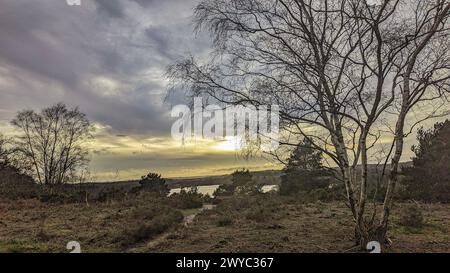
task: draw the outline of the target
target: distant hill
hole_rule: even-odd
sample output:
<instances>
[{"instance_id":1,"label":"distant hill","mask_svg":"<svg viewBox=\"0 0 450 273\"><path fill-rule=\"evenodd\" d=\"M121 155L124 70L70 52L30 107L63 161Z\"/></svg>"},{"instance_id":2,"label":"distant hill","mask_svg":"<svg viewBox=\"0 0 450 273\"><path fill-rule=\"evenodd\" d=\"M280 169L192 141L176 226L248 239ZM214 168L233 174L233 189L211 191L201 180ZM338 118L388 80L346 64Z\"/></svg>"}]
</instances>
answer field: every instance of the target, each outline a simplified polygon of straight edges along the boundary
<instances>
[{"instance_id":1,"label":"distant hill","mask_svg":"<svg viewBox=\"0 0 450 273\"><path fill-rule=\"evenodd\" d=\"M231 178L232 180L231 174L226 175L197 177L185 178L165 178L170 189L187 187L228 184L232 183ZM262 171L258 171L252 172L254 179L264 185L279 185L282 172L282 170L266 170ZM132 180L128 181L106 182L90 183L84 184L93 187L99 187L101 188L108 187L124 189L130 189L139 186L138 180ZM382 167L375 164L369 164L369 176L374 177L382 173ZM412 162L405 162L400 164L400 168L411 166ZM389 171L389 165L386 169L386 175Z\"/></svg>"},{"instance_id":2,"label":"distant hill","mask_svg":"<svg viewBox=\"0 0 450 273\"><path fill-rule=\"evenodd\" d=\"M170 189L197 186L219 185L232 183L232 178L231 173L227 175L213 176L196 177L186 178L166 178L167 184ZM140 185L138 180L131 180L129 181L103 182L82 183L83 187L86 187L93 191L100 190L104 188L113 188L118 189L129 190ZM280 177L282 172L278 170L267 170L263 171L252 172L254 179L258 181L264 185L278 185L280 182Z\"/></svg>"},{"instance_id":3,"label":"distant hill","mask_svg":"<svg viewBox=\"0 0 450 273\"><path fill-rule=\"evenodd\" d=\"M228 184L232 184L232 178L231 173L227 175L215 176L210 176L191 178L166 179L168 184L170 188L177 188L195 186L199 186ZM282 173L280 170L267 170L261 171L252 172L253 176L253 179L259 182L264 185L278 185L280 182L280 177Z\"/></svg>"}]
</instances>

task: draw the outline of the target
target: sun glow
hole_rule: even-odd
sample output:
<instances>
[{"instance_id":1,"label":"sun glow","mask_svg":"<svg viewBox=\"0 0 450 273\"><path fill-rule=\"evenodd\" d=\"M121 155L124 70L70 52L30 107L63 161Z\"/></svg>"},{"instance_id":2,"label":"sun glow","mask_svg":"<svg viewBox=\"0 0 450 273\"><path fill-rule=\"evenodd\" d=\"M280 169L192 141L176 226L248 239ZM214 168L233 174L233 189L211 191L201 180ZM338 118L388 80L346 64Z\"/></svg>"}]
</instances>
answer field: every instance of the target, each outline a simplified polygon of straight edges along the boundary
<instances>
[{"instance_id":1,"label":"sun glow","mask_svg":"<svg viewBox=\"0 0 450 273\"><path fill-rule=\"evenodd\" d=\"M223 140L221 141L213 147L217 150L224 151L238 151L242 149L243 142L242 141L241 137L232 136L228 136Z\"/></svg>"}]
</instances>

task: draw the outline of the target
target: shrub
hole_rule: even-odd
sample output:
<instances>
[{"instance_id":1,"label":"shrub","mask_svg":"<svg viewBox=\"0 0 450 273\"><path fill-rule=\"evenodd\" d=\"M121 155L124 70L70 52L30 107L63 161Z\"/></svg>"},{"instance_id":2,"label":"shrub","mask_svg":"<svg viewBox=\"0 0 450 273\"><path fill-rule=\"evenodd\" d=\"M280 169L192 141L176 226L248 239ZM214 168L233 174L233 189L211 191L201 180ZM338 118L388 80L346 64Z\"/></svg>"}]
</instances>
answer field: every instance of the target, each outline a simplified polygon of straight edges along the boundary
<instances>
[{"instance_id":1,"label":"shrub","mask_svg":"<svg viewBox=\"0 0 450 273\"><path fill-rule=\"evenodd\" d=\"M180 209L190 209L201 208L205 202L206 202L210 199L208 197L203 195L199 193L197 188L196 187L192 187L187 191L184 189L181 190L180 193L175 193L170 196L171 203L173 207Z\"/></svg>"},{"instance_id":2,"label":"shrub","mask_svg":"<svg viewBox=\"0 0 450 273\"><path fill-rule=\"evenodd\" d=\"M89 195L88 191L84 190L80 190L72 188L66 187L62 188L42 188L39 195L39 199L41 202L53 204L61 204L78 203L82 203L86 202L87 196L89 202Z\"/></svg>"},{"instance_id":3,"label":"shrub","mask_svg":"<svg viewBox=\"0 0 450 273\"><path fill-rule=\"evenodd\" d=\"M154 207L153 209L147 210L143 208L136 210L130 220L131 228L127 228L121 233L117 239L119 241L125 246L135 244L152 238L165 232L169 229L176 226L182 222L184 218L180 211L165 208L161 208L163 211L159 211Z\"/></svg>"},{"instance_id":4,"label":"shrub","mask_svg":"<svg viewBox=\"0 0 450 273\"><path fill-rule=\"evenodd\" d=\"M343 186L341 185L335 185L325 188L320 188L312 190L306 194L310 196L312 202L320 201L323 202L330 202L338 200L341 200L344 195L345 190Z\"/></svg>"},{"instance_id":5,"label":"shrub","mask_svg":"<svg viewBox=\"0 0 450 273\"><path fill-rule=\"evenodd\" d=\"M36 198L38 195L39 187L30 176L23 174L17 169L6 164L0 163L0 197L6 198L14 200L21 199L27 199Z\"/></svg>"},{"instance_id":6,"label":"shrub","mask_svg":"<svg viewBox=\"0 0 450 273\"><path fill-rule=\"evenodd\" d=\"M230 217L226 216L221 216L217 221L217 226L220 227L230 226L233 224L233 220Z\"/></svg>"},{"instance_id":7,"label":"shrub","mask_svg":"<svg viewBox=\"0 0 450 273\"><path fill-rule=\"evenodd\" d=\"M403 226L417 228L421 228L423 225L424 219L421 211L419 205L415 204L411 204L402 209L402 210L400 214L399 224Z\"/></svg>"},{"instance_id":8,"label":"shrub","mask_svg":"<svg viewBox=\"0 0 450 273\"><path fill-rule=\"evenodd\" d=\"M244 186L236 187L235 194L248 195L254 195L261 194L262 192L262 185L255 183L250 183Z\"/></svg>"},{"instance_id":9,"label":"shrub","mask_svg":"<svg viewBox=\"0 0 450 273\"><path fill-rule=\"evenodd\" d=\"M297 195L302 192L310 192L314 190L327 188L330 184L330 179L331 173L322 166L322 152L315 149L312 142L308 140L304 140L295 148L290 157L281 177L280 191L280 195Z\"/></svg>"},{"instance_id":10,"label":"shrub","mask_svg":"<svg viewBox=\"0 0 450 273\"><path fill-rule=\"evenodd\" d=\"M235 171L232 175L232 184L234 188L234 194L249 195L253 195L257 194L262 193L262 185L254 181L252 175L248 169L247 170L243 169L244 170L239 170Z\"/></svg>"},{"instance_id":11,"label":"shrub","mask_svg":"<svg viewBox=\"0 0 450 273\"><path fill-rule=\"evenodd\" d=\"M219 186L214 193L214 197L227 196L231 196L235 194L246 195L254 195L262 193L262 186L264 185L258 183L254 181L251 172L247 169L248 170L242 169L244 170L236 170L232 175L232 184L224 184Z\"/></svg>"},{"instance_id":12,"label":"shrub","mask_svg":"<svg viewBox=\"0 0 450 273\"><path fill-rule=\"evenodd\" d=\"M67 203L68 198L69 197L63 194L52 194L44 193L39 196L39 200L44 203L56 204L60 204Z\"/></svg>"},{"instance_id":13,"label":"shrub","mask_svg":"<svg viewBox=\"0 0 450 273\"><path fill-rule=\"evenodd\" d=\"M141 186L141 190L150 192L154 192L158 193L162 195L167 195L169 192L165 179L161 178L161 174L151 173L150 173L145 176L143 176L139 182Z\"/></svg>"},{"instance_id":14,"label":"shrub","mask_svg":"<svg viewBox=\"0 0 450 273\"><path fill-rule=\"evenodd\" d=\"M267 221L269 219L271 219L272 215L272 213L267 209L263 207L257 207L250 209L245 213L245 217L249 220L251 220L259 223Z\"/></svg>"},{"instance_id":15,"label":"shrub","mask_svg":"<svg viewBox=\"0 0 450 273\"><path fill-rule=\"evenodd\" d=\"M121 201L122 201L126 198L127 194L127 192L121 189L109 188L105 188L100 191L95 201L102 202Z\"/></svg>"},{"instance_id":16,"label":"shrub","mask_svg":"<svg viewBox=\"0 0 450 273\"><path fill-rule=\"evenodd\" d=\"M410 199L419 200L427 202L450 202L450 170L449 166L450 156L450 119L444 122L435 124L434 128L428 130L420 129L417 136L418 145L412 147L412 150L415 154L412 167L403 168L403 172L406 177L402 182L404 189L401 193L400 197L404 199Z\"/></svg>"},{"instance_id":17,"label":"shrub","mask_svg":"<svg viewBox=\"0 0 450 273\"><path fill-rule=\"evenodd\" d=\"M217 207L221 210L241 212L253 206L254 204L254 197L248 197L236 196L231 198L230 198L225 201L220 203Z\"/></svg>"},{"instance_id":18,"label":"shrub","mask_svg":"<svg viewBox=\"0 0 450 273\"><path fill-rule=\"evenodd\" d=\"M232 196L234 193L235 188L233 184L222 184L216 189L213 195L216 197L225 196Z\"/></svg>"},{"instance_id":19,"label":"shrub","mask_svg":"<svg viewBox=\"0 0 450 273\"><path fill-rule=\"evenodd\" d=\"M232 175L232 182L235 187L244 186L252 182L252 175L248 169L247 170L243 169L244 170L236 170Z\"/></svg>"}]
</instances>

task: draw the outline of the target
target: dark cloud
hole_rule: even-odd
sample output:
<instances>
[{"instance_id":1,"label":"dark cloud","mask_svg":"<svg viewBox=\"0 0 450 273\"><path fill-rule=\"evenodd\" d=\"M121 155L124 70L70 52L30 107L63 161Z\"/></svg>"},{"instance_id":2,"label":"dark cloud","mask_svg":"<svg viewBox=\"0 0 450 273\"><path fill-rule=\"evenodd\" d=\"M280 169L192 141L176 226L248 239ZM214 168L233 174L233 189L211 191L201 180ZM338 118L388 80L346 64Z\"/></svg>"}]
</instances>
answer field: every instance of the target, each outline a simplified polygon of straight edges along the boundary
<instances>
[{"instance_id":1,"label":"dark cloud","mask_svg":"<svg viewBox=\"0 0 450 273\"><path fill-rule=\"evenodd\" d=\"M158 1L159 0L133 0L137 3L143 7L148 7Z\"/></svg>"},{"instance_id":2,"label":"dark cloud","mask_svg":"<svg viewBox=\"0 0 450 273\"><path fill-rule=\"evenodd\" d=\"M81 6L67 6L65 1L45 0L36 1L24 0L0 0L0 126L5 129L5 123L12 119L16 112L23 109L39 109L61 101L71 106L78 106L93 121L99 125L92 153L93 159L90 165L93 173L98 173L100 180L117 179L118 170L122 171L120 177L138 177L150 169L172 175L189 175L194 170L207 172L208 168L238 164L233 155L203 154L197 147L192 151L188 152L167 142L173 120L168 113L172 105L187 102L183 90L172 94L166 102L166 87L165 70L168 65L190 53L202 55L211 48L207 34L195 35L191 24L192 9L199 0L81 0Z\"/></svg>"},{"instance_id":3,"label":"dark cloud","mask_svg":"<svg viewBox=\"0 0 450 273\"><path fill-rule=\"evenodd\" d=\"M151 43L153 44L153 48L158 52L158 54L167 58L170 58L170 51L169 53L170 48L171 40L168 34L168 33L164 27L150 27L145 30L146 35Z\"/></svg>"},{"instance_id":4,"label":"dark cloud","mask_svg":"<svg viewBox=\"0 0 450 273\"><path fill-rule=\"evenodd\" d=\"M99 12L104 12L112 17L121 18L125 17L124 16L124 11L119 0L96 0L94 1L98 4L97 8Z\"/></svg>"},{"instance_id":5,"label":"dark cloud","mask_svg":"<svg viewBox=\"0 0 450 273\"><path fill-rule=\"evenodd\" d=\"M153 136L166 135L170 133L169 105L163 103L166 87L163 76L167 65L189 52L200 52L209 48L206 37L195 38L190 25L192 10L197 0L148 1L140 0L81 0L81 6L68 6L62 1L45 0L41 1L13 0L2 0L0 16L0 84L0 121L10 118L12 113L24 108L39 108L61 101L71 105L78 105L93 120L109 126L114 134L149 134Z\"/></svg>"},{"instance_id":6,"label":"dark cloud","mask_svg":"<svg viewBox=\"0 0 450 273\"><path fill-rule=\"evenodd\" d=\"M39 5L34 9L30 9L24 2L19 0L8 6L9 3L2 3L2 9L6 6L7 12L2 12L0 19L0 36L3 40L0 44L0 56L2 63L7 62L49 78L62 81L69 84L74 84L77 79L77 68L80 68L78 63L75 61L68 65L66 60L70 60L70 52L74 49L71 45L65 41L61 44L53 40L54 36L54 28L52 24L57 17Z\"/></svg>"}]
</instances>

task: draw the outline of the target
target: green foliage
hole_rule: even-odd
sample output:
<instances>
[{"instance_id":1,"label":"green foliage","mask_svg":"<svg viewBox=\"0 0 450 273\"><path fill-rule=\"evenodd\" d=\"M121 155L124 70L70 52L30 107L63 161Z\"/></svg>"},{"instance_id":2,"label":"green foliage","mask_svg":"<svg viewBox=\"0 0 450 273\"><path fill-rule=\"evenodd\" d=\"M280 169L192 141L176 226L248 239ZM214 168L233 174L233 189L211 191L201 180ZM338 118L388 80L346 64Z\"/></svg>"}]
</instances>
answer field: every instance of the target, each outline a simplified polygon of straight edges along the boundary
<instances>
[{"instance_id":1,"label":"green foliage","mask_svg":"<svg viewBox=\"0 0 450 273\"><path fill-rule=\"evenodd\" d=\"M191 209L200 208L202 207L204 203L209 201L209 198L199 193L197 187L192 187L188 190L182 189L179 193L175 193L170 196L170 200L173 207L180 209Z\"/></svg>"},{"instance_id":2,"label":"green foliage","mask_svg":"<svg viewBox=\"0 0 450 273\"><path fill-rule=\"evenodd\" d=\"M158 193L162 195L167 195L169 192L165 179L161 178L161 174L151 173L150 173L145 176L143 176L139 182L141 186L141 190L149 192L153 192Z\"/></svg>"},{"instance_id":3,"label":"green foliage","mask_svg":"<svg viewBox=\"0 0 450 273\"><path fill-rule=\"evenodd\" d=\"M233 184L222 184L216 189L213 195L216 197L225 196L232 196L234 193L235 188Z\"/></svg>"},{"instance_id":4,"label":"green foliage","mask_svg":"<svg viewBox=\"0 0 450 273\"><path fill-rule=\"evenodd\" d=\"M252 175L248 169L247 170L243 169L244 170L236 170L232 175L232 182L235 187L245 186L246 185L252 182Z\"/></svg>"},{"instance_id":5,"label":"green foliage","mask_svg":"<svg viewBox=\"0 0 450 273\"><path fill-rule=\"evenodd\" d=\"M420 129L417 136L418 144L411 148L415 154L412 167L404 168L403 171L405 178L402 182L404 189L400 194L400 198L407 199L421 200L428 202L450 202L450 169L449 165L450 159L450 120L440 123L436 123L432 129L428 130Z\"/></svg>"},{"instance_id":6,"label":"green foliage","mask_svg":"<svg viewBox=\"0 0 450 273\"><path fill-rule=\"evenodd\" d=\"M262 193L262 185L255 181L254 182L253 176L248 169L244 169L240 170L236 170L232 175L232 184L226 184L222 185L215 191L214 196L231 196L235 194L244 195L254 195Z\"/></svg>"},{"instance_id":7,"label":"green foliage","mask_svg":"<svg viewBox=\"0 0 450 273\"><path fill-rule=\"evenodd\" d=\"M259 184L253 180L253 176L247 168L247 170L243 169L244 170L239 170L235 171L232 175L232 181L234 189L234 194L251 195L261 193L262 185Z\"/></svg>"},{"instance_id":8,"label":"green foliage","mask_svg":"<svg viewBox=\"0 0 450 273\"><path fill-rule=\"evenodd\" d=\"M314 148L313 144L309 140L305 140L299 144L292 153L281 177L280 194L283 195L297 195L300 193L310 192L319 189L324 189L328 187L330 183L330 173L322 165L322 152Z\"/></svg>"}]
</instances>

